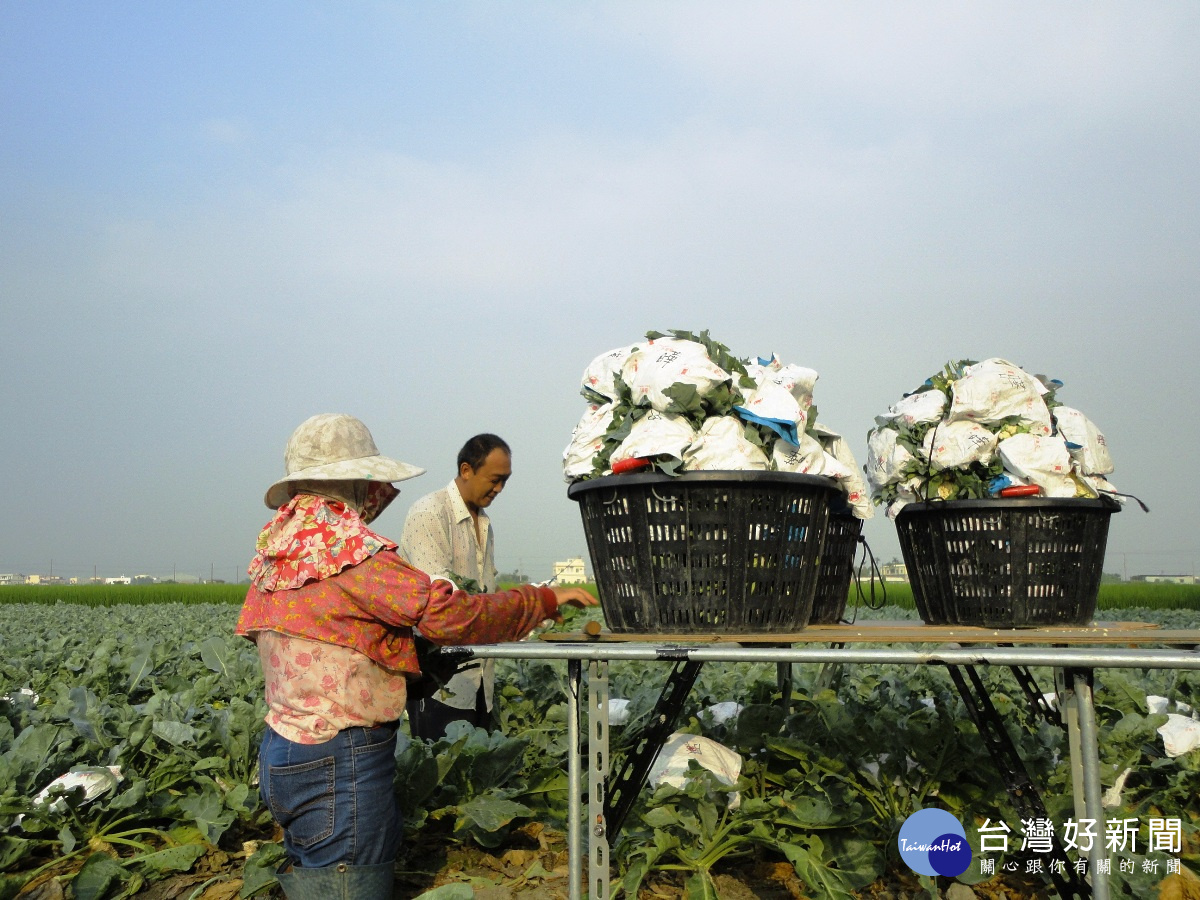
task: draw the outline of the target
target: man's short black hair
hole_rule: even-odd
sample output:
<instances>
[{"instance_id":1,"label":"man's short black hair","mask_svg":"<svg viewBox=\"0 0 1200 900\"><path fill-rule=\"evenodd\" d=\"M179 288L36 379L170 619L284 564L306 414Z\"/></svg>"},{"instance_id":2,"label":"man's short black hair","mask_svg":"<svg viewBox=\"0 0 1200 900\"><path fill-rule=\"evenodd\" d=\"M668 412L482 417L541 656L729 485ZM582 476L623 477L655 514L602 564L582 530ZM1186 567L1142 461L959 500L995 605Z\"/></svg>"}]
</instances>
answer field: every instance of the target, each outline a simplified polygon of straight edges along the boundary
<instances>
[{"instance_id":1,"label":"man's short black hair","mask_svg":"<svg viewBox=\"0 0 1200 900\"><path fill-rule=\"evenodd\" d=\"M472 470L481 468L492 451L499 449L511 457L511 451L509 445L497 435L489 433L483 433L470 438L458 453L457 465L459 472L464 463L468 464Z\"/></svg>"}]
</instances>

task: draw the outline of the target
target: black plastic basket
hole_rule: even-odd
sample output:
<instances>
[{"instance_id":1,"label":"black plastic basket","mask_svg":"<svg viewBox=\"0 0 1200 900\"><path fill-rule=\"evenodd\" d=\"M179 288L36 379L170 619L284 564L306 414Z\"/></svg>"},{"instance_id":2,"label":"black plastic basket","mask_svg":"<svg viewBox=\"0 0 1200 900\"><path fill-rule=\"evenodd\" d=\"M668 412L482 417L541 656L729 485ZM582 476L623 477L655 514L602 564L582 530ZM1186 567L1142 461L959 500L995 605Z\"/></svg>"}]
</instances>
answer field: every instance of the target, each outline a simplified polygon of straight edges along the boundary
<instances>
[{"instance_id":1,"label":"black plastic basket","mask_svg":"<svg viewBox=\"0 0 1200 900\"><path fill-rule=\"evenodd\" d=\"M819 575L809 624L835 624L842 619L848 600L856 550L861 540L863 522L848 511L844 503L835 503L832 509L819 566Z\"/></svg>"},{"instance_id":2,"label":"black plastic basket","mask_svg":"<svg viewBox=\"0 0 1200 900\"><path fill-rule=\"evenodd\" d=\"M925 623L1009 627L1085 624L1091 621L1095 611L1111 514L1121 506L1110 498L1086 499L1023 498L925 502L906 505L896 518L899 540L918 612Z\"/></svg>"},{"instance_id":3,"label":"black plastic basket","mask_svg":"<svg viewBox=\"0 0 1200 900\"><path fill-rule=\"evenodd\" d=\"M809 621L817 580L819 559L829 520L829 500L838 489L830 478L789 473L748 471L705 471L669 476L656 473L609 476L573 484L567 495L578 502L607 627L615 633L764 633L801 630Z\"/></svg>"}]
</instances>

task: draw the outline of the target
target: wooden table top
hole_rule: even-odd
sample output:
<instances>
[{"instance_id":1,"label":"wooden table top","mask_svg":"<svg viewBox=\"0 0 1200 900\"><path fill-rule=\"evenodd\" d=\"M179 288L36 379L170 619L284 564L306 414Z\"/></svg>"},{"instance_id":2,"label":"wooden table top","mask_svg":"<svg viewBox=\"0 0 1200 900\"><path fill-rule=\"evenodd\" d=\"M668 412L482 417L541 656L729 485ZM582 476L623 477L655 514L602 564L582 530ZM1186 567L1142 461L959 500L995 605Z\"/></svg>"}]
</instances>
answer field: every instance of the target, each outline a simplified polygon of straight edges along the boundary
<instances>
[{"instance_id":1,"label":"wooden table top","mask_svg":"<svg viewBox=\"0 0 1200 900\"><path fill-rule=\"evenodd\" d=\"M753 634L690 633L686 634L616 634L593 627L588 631L541 634L540 640L555 642L632 642L662 644L705 644L730 642L751 645L775 645L809 643L872 643L903 644L914 643L1085 645L1135 645L1156 644L1190 647L1200 646L1200 629L1179 630L1161 628L1151 623L1098 621L1090 625L1046 626L1023 628L993 628L951 625L930 625L912 621L869 620L854 624L812 625L798 632Z\"/></svg>"}]
</instances>

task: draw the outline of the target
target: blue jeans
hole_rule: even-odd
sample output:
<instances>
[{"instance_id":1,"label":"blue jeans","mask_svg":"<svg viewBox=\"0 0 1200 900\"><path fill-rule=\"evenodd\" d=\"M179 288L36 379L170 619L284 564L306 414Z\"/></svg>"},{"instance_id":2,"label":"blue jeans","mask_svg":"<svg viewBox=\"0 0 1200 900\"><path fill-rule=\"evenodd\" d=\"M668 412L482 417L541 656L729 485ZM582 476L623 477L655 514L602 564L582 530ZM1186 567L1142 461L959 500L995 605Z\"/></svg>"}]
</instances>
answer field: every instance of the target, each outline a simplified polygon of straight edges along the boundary
<instances>
[{"instance_id":1,"label":"blue jeans","mask_svg":"<svg viewBox=\"0 0 1200 900\"><path fill-rule=\"evenodd\" d=\"M328 742L317 744L295 744L267 728L260 747L259 765L260 791L264 801L284 831L284 847L293 865L313 869L342 863L359 866L393 862L402 840L402 822L394 791L397 722L370 727L354 727L343 730Z\"/></svg>"}]
</instances>

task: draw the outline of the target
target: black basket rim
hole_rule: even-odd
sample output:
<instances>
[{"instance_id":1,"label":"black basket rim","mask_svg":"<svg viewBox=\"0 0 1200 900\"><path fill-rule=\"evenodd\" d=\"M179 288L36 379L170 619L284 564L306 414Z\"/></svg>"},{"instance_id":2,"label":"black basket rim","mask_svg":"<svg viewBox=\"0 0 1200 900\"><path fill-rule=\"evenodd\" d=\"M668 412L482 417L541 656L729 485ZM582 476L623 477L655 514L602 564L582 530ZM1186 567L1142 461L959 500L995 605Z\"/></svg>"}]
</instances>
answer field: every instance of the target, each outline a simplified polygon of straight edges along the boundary
<instances>
[{"instance_id":1,"label":"black basket rim","mask_svg":"<svg viewBox=\"0 0 1200 900\"><path fill-rule=\"evenodd\" d=\"M946 500L934 500L910 503L901 508L896 519L909 515L934 514L945 511L992 509L1034 509L1053 508L1087 510L1089 509L1111 513L1121 511L1122 507L1118 501L1106 496L1095 498L1061 498L1041 497Z\"/></svg>"},{"instance_id":2,"label":"black basket rim","mask_svg":"<svg viewBox=\"0 0 1200 900\"><path fill-rule=\"evenodd\" d=\"M595 490L618 488L623 486L658 485L681 483L702 484L757 483L822 488L831 493L841 490L836 480L828 476L764 470L702 470L669 475L658 472L646 472L609 475L573 483L568 487L567 496L577 501L582 494Z\"/></svg>"}]
</instances>

